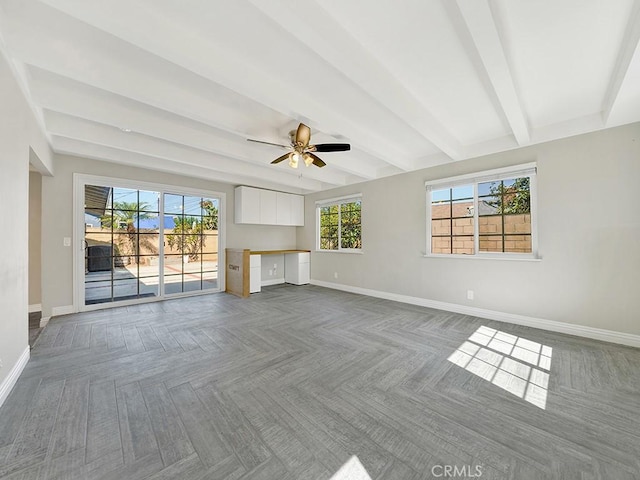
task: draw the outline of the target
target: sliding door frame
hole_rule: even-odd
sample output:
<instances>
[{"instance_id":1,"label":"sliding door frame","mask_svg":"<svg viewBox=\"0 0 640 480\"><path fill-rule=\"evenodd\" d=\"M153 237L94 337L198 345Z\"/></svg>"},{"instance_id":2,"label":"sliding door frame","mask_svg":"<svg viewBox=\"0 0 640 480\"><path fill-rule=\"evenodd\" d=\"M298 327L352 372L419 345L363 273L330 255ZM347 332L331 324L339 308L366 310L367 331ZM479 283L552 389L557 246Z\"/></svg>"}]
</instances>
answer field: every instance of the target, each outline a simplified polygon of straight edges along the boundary
<instances>
[{"instance_id":1,"label":"sliding door frame","mask_svg":"<svg viewBox=\"0 0 640 480\"><path fill-rule=\"evenodd\" d=\"M225 288L225 279L226 215L226 196L225 192L219 192L173 185L161 184L120 178L74 173L73 180L73 306L73 312L89 311L115 307L154 302L172 298L178 298L224 292ZM204 290L171 294L167 297L164 290L164 229L160 228L159 257L159 278L160 282L158 296L150 298L141 298L85 305L85 250L84 246L85 226L85 210L84 205L86 185L95 185L109 187L151 191L160 193L160 211L159 215L160 225L164 226L164 194L172 194L192 196L210 197L219 199L218 224L218 289Z\"/></svg>"}]
</instances>

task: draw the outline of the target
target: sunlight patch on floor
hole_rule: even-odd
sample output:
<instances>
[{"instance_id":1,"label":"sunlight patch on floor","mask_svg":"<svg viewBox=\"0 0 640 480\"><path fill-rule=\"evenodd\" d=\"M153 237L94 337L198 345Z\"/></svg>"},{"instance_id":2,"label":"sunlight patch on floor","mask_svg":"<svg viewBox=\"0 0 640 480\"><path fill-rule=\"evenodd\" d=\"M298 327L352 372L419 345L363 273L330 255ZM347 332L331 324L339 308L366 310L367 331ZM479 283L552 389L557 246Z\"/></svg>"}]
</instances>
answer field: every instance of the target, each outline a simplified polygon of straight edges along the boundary
<instances>
[{"instance_id":1,"label":"sunlight patch on floor","mask_svg":"<svg viewBox=\"0 0 640 480\"><path fill-rule=\"evenodd\" d=\"M547 393L552 353L552 348L533 341L481 325L447 360L540 408L546 409Z\"/></svg>"},{"instance_id":2,"label":"sunlight patch on floor","mask_svg":"<svg viewBox=\"0 0 640 480\"><path fill-rule=\"evenodd\" d=\"M366 471L364 467L359 460L357 456L354 455L332 476L330 480L371 480L371 478Z\"/></svg>"}]
</instances>

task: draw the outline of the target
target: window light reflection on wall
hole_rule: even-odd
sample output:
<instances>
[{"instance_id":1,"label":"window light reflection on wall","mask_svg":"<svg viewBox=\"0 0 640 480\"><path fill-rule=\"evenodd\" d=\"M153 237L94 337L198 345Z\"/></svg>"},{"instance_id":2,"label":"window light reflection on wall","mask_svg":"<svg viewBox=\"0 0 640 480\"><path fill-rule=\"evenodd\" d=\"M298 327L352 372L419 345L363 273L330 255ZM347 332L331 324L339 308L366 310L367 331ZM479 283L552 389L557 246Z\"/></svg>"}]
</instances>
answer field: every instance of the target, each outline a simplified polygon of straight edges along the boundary
<instances>
[{"instance_id":1,"label":"window light reflection on wall","mask_svg":"<svg viewBox=\"0 0 640 480\"><path fill-rule=\"evenodd\" d=\"M533 341L481 325L447 360L540 408L546 409L547 393L552 353L552 348Z\"/></svg>"}]
</instances>

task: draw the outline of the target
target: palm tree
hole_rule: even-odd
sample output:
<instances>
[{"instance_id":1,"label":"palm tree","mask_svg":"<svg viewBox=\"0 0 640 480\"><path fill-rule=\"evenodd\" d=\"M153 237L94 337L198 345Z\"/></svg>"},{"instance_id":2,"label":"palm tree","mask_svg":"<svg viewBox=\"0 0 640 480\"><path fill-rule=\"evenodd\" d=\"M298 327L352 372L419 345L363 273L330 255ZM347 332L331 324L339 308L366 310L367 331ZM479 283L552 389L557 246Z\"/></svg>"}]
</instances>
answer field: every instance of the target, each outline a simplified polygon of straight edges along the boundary
<instances>
[{"instance_id":1,"label":"palm tree","mask_svg":"<svg viewBox=\"0 0 640 480\"><path fill-rule=\"evenodd\" d=\"M150 218L150 214L147 213L149 206L146 202L114 202L112 210L105 212L100 219L102 227L111 230L125 233L128 245L122 245L122 242L118 242L118 248L123 249L120 254L124 253L137 259L137 252L136 243L138 230L136 226L136 220L141 220ZM151 247L147 244L147 248Z\"/></svg>"},{"instance_id":2,"label":"palm tree","mask_svg":"<svg viewBox=\"0 0 640 480\"><path fill-rule=\"evenodd\" d=\"M105 214L100 217L102 228L117 230L126 229L128 224L134 224L136 219L145 219L151 217L147 212L150 206L144 202L140 203L136 202L113 202L113 209L105 212Z\"/></svg>"}]
</instances>

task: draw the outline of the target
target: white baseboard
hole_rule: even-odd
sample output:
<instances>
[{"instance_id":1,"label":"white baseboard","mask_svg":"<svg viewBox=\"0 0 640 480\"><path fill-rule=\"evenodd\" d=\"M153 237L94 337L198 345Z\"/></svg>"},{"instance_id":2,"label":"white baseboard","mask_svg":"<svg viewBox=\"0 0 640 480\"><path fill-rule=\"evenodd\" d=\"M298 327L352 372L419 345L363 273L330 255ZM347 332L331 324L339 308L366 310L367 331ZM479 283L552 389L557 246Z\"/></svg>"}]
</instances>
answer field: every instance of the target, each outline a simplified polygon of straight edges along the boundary
<instances>
[{"instance_id":1,"label":"white baseboard","mask_svg":"<svg viewBox=\"0 0 640 480\"><path fill-rule=\"evenodd\" d=\"M268 286L280 284L284 284L285 283L285 279L283 278L275 278L277 279L263 280L261 282L261 286Z\"/></svg>"},{"instance_id":2,"label":"white baseboard","mask_svg":"<svg viewBox=\"0 0 640 480\"><path fill-rule=\"evenodd\" d=\"M52 307L52 313L51 317L65 315L70 314L74 312L73 305L68 305L64 306Z\"/></svg>"},{"instance_id":3,"label":"white baseboard","mask_svg":"<svg viewBox=\"0 0 640 480\"><path fill-rule=\"evenodd\" d=\"M39 324L40 328L44 328L48 323L50 321L51 317L42 317Z\"/></svg>"},{"instance_id":4,"label":"white baseboard","mask_svg":"<svg viewBox=\"0 0 640 480\"><path fill-rule=\"evenodd\" d=\"M42 308L41 304L32 304L34 305L29 305L28 309L28 313L42 312Z\"/></svg>"},{"instance_id":5,"label":"white baseboard","mask_svg":"<svg viewBox=\"0 0 640 480\"><path fill-rule=\"evenodd\" d=\"M358 294L447 311L483 318L526 326L534 328L577 336L640 348L640 336L636 335L591 327L555 321L485 309L409 296L363 288L311 279L311 284Z\"/></svg>"},{"instance_id":6,"label":"white baseboard","mask_svg":"<svg viewBox=\"0 0 640 480\"><path fill-rule=\"evenodd\" d=\"M13 388L19 377L29 360L30 356L30 348L28 344L25 349L5 379L0 385L0 407L1 407Z\"/></svg>"}]
</instances>

